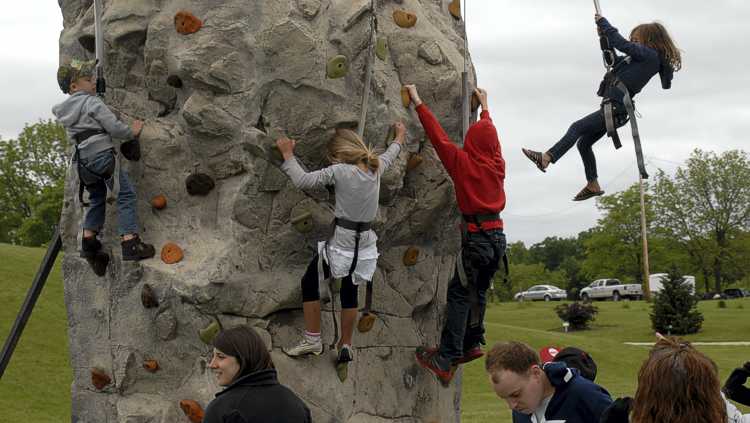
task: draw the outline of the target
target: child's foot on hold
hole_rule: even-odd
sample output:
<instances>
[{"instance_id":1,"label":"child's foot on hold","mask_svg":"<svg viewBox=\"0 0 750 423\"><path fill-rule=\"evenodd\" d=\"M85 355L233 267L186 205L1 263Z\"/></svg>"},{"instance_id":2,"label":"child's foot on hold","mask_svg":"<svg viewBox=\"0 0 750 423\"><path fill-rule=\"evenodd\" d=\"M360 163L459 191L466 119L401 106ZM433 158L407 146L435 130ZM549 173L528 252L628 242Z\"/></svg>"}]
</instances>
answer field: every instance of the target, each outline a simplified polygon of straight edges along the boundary
<instances>
[{"instance_id":1,"label":"child's foot on hold","mask_svg":"<svg viewBox=\"0 0 750 423\"><path fill-rule=\"evenodd\" d=\"M151 258L156 254L153 245L144 243L140 240L139 236L136 233L131 239L121 241L123 261L134 261Z\"/></svg>"},{"instance_id":2,"label":"child's foot on hold","mask_svg":"<svg viewBox=\"0 0 750 423\"><path fill-rule=\"evenodd\" d=\"M573 201L583 201L589 199L593 197L600 196L604 194L604 192L599 185L597 181L590 181L573 199Z\"/></svg>"},{"instance_id":3,"label":"child's foot on hold","mask_svg":"<svg viewBox=\"0 0 750 423\"><path fill-rule=\"evenodd\" d=\"M447 360L442 358L438 352L438 348L418 347L415 353L416 360L420 366L434 373L444 387L447 387L450 383L454 375L455 369Z\"/></svg>"},{"instance_id":4,"label":"child's foot on hold","mask_svg":"<svg viewBox=\"0 0 750 423\"><path fill-rule=\"evenodd\" d=\"M323 346L321 337L312 338L304 335L300 343L294 346L288 348L284 348L283 352L289 356L294 357L310 354L316 355L320 355L323 351Z\"/></svg>"},{"instance_id":5,"label":"child's foot on hold","mask_svg":"<svg viewBox=\"0 0 750 423\"><path fill-rule=\"evenodd\" d=\"M350 345L344 344L338 348L337 363L347 363L353 361L353 353L352 349Z\"/></svg>"},{"instance_id":6,"label":"child's foot on hold","mask_svg":"<svg viewBox=\"0 0 750 423\"><path fill-rule=\"evenodd\" d=\"M536 151L522 148L524 155L536 165L539 170L546 173L546 169L551 161L551 156L547 153L543 153Z\"/></svg>"}]
</instances>

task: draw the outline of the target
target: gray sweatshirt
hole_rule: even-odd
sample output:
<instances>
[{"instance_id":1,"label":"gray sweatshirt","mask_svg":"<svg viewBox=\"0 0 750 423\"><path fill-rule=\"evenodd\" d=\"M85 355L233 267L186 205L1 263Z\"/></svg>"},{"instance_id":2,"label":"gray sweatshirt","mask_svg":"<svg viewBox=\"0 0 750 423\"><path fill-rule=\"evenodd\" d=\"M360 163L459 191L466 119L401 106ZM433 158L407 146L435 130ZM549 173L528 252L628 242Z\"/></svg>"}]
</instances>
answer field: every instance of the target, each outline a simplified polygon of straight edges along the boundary
<instances>
[{"instance_id":1,"label":"gray sweatshirt","mask_svg":"<svg viewBox=\"0 0 750 423\"><path fill-rule=\"evenodd\" d=\"M104 130L107 134L94 135L79 144L80 158L91 158L100 152L113 148L112 138L131 140L134 136L129 126L119 120L99 97L80 91L71 95L63 102L53 107L52 112L64 127L71 142L75 142L73 136L86 130Z\"/></svg>"},{"instance_id":2,"label":"gray sweatshirt","mask_svg":"<svg viewBox=\"0 0 750 423\"><path fill-rule=\"evenodd\" d=\"M305 172L294 157L287 160L282 164L281 168L290 178L295 186L300 189L308 189L330 185L334 185L336 199L334 216L357 222L370 222L374 220L377 214L379 199L380 177L395 160L401 150L400 144L393 142L384 153L380 155L380 165L377 172L364 171L355 165L347 164L335 164L314 172ZM349 250L354 250L354 232L337 226L332 246ZM366 248L375 243L377 238L372 230L363 233L360 243L360 249Z\"/></svg>"}]
</instances>

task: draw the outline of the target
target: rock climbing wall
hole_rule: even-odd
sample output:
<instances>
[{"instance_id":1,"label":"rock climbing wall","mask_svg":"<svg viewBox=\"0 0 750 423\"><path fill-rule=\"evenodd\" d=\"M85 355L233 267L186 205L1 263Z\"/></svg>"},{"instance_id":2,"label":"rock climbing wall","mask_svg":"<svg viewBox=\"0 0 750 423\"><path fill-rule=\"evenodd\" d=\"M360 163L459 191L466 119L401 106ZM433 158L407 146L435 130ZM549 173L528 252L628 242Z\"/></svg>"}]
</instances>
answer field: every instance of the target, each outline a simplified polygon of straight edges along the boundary
<instances>
[{"instance_id":1,"label":"rock climbing wall","mask_svg":"<svg viewBox=\"0 0 750 423\"><path fill-rule=\"evenodd\" d=\"M400 85L414 82L450 134L457 138L460 130L461 74L464 64L463 22L449 12L450 0L375 0L376 47L365 132L365 141L384 150L391 122L402 119L408 126L408 145L382 180L379 214L375 223L381 255L376 276L373 309L377 319L371 332L355 334L355 360L344 383L338 378L330 351L318 357L290 359L280 349L299 340L303 326L299 280L314 252L316 243L328 234L335 199L329 190L299 191L280 171L273 141L280 134L296 139L298 159L310 170L326 166L325 145L337 127L357 128L361 109L371 25L370 0L283 0L273 1L105 0L103 15L107 87L105 100L123 120L144 119L141 162L122 162L136 186L142 238L157 247L157 257L138 263L121 261L115 207L109 207L103 239L112 259L106 278L97 278L77 253L81 211L75 201L77 187L69 174L62 224L65 239L64 274L72 368L73 422L163 423L194 421L219 389L207 364L212 349L208 344L218 328L249 323L265 337L282 381L307 402L316 422L445 422L458 420L459 388L445 388L413 362L415 346L438 343L447 284L459 244L453 187L419 125L415 112L403 106ZM76 57L93 58L94 10L92 0L59 0L65 24L60 39L60 61ZM331 313L324 312L322 327L326 346L333 338ZM360 289L360 305L364 305L364 288Z\"/></svg>"}]
</instances>

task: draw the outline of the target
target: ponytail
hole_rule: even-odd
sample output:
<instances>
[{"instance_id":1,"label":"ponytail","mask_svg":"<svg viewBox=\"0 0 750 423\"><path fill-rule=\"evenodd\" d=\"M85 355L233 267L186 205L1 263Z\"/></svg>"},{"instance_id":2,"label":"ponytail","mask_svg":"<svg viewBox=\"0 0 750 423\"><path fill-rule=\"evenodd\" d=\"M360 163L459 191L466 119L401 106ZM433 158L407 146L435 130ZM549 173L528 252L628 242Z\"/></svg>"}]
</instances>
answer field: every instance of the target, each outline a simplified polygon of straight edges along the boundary
<instances>
[{"instance_id":1,"label":"ponytail","mask_svg":"<svg viewBox=\"0 0 750 423\"><path fill-rule=\"evenodd\" d=\"M336 133L331 141L328 145L328 159L333 163L343 163L355 165L362 163L372 172L377 172L380 166L380 161L379 157L370 146L366 145L360 137L354 131L347 129L337 129Z\"/></svg>"}]
</instances>

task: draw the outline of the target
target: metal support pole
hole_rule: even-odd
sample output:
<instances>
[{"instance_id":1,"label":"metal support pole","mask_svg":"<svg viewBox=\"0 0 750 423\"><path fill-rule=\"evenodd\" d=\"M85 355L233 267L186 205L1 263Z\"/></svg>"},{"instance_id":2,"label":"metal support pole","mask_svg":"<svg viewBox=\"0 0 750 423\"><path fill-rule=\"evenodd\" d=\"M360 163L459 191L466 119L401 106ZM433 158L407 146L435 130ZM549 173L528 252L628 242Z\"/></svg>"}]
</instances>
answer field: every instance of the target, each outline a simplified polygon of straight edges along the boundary
<instances>
[{"instance_id":1,"label":"metal support pole","mask_svg":"<svg viewBox=\"0 0 750 423\"><path fill-rule=\"evenodd\" d=\"M594 4L596 12L596 14L600 15L601 16L602 14L600 5L599 0L594 0Z\"/></svg>"},{"instance_id":2,"label":"metal support pole","mask_svg":"<svg viewBox=\"0 0 750 423\"><path fill-rule=\"evenodd\" d=\"M644 299L650 300L650 283L649 278L650 274L649 267L649 257L648 250L647 229L644 186L643 177L639 177L640 193L641 221L642 249L643 248L642 254L643 272L643 282L642 287Z\"/></svg>"},{"instance_id":3,"label":"metal support pole","mask_svg":"<svg viewBox=\"0 0 750 423\"><path fill-rule=\"evenodd\" d=\"M102 23L102 15L103 11L102 0L94 0L95 39L95 46L96 66L95 70L96 74L96 95L103 96L106 91L106 84L104 74L105 61L104 54L104 45Z\"/></svg>"}]
</instances>

